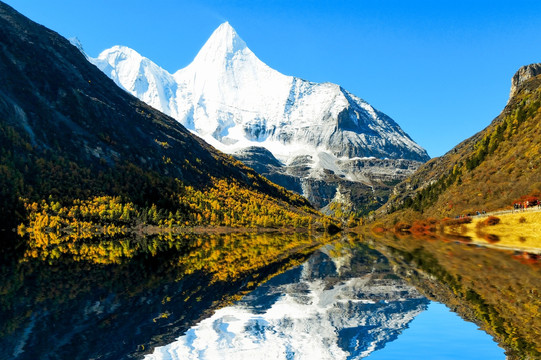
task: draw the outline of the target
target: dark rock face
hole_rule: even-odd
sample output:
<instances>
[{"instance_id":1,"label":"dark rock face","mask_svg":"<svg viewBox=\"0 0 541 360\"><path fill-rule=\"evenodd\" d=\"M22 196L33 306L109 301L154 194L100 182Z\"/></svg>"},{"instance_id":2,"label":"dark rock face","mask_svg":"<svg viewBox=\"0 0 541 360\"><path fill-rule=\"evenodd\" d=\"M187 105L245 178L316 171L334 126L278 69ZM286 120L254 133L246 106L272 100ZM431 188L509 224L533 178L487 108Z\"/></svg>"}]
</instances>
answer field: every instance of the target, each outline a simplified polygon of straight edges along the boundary
<instances>
[{"instance_id":1,"label":"dark rock face","mask_svg":"<svg viewBox=\"0 0 541 360\"><path fill-rule=\"evenodd\" d=\"M529 79L541 74L541 63L535 63L533 64L527 65L520 68L515 74L512 79L512 83L509 98L512 98L516 93L522 84Z\"/></svg>"},{"instance_id":2,"label":"dark rock face","mask_svg":"<svg viewBox=\"0 0 541 360\"><path fill-rule=\"evenodd\" d=\"M276 159L272 153L265 148L252 146L248 148L243 149L233 154L234 158L242 162L246 165L252 168L257 172L265 177L274 183L299 194L303 194L301 179L297 176L291 175L284 171L284 166L280 161Z\"/></svg>"},{"instance_id":3,"label":"dark rock face","mask_svg":"<svg viewBox=\"0 0 541 360\"><path fill-rule=\"evenodd\" d=\"M234 156L237 160L241 161L248 166L260 173L267 171L272 167L279 168L283 166L281 162L275 158L273 154L265 148L252 146L241 150L235 153Z\"/></svg>"},{"instance_id":4,"label":"dark rock face","mask_svg":"<svg viewBox=\"0 0 541 360\"><path fill-rule=\"evenodd\" d=\"M234 157L275 183L297 193L301 194L309 200L312 205L328 213L332 212L328 206L333 202L339 202L349 210L360 212L367 212L375 209L386 202L391 192L392 186L414 173L422 163L414 160L394 159L361 158L339 161L337 165L343 173L337 174L333 171L328 169L320 169L318 173L314 175L313 163L314 159L308 155L299 156L293 159L288 165L284 165L274 157L270 151L261 147L250 147L234 153Z\"/></svg>"}]
</instances>

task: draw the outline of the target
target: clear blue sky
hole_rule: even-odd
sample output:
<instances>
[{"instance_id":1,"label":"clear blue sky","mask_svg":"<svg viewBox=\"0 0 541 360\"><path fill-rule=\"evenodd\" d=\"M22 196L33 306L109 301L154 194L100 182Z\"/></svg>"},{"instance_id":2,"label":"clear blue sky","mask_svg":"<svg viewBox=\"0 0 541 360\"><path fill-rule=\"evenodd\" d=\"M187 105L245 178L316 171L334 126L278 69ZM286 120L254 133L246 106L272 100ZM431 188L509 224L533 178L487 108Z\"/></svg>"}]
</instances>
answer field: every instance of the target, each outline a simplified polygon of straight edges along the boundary
<instances>
[{"instance_id":1,"label":"clear blue sky","mask_svg":"<svg viewBox=\"0 0 541 360\"><path fill-rule=\"evenodd\" d=\"M408 134L434 157L443 154L461 141L485 127L505 107L512 75L520 66L541 61L541 1L461 1L416 1L394 0L319 1L157 0L107 0L79 1L57 0L7 0L8 4L32 19L68 37L78 36L88 54L95 57L103 50L117 44L129 46L171 72L188 65L215 28L228 20L260 59L280 72L313 81L337 83L395 119Z\"/></svg>"}]
</instances>

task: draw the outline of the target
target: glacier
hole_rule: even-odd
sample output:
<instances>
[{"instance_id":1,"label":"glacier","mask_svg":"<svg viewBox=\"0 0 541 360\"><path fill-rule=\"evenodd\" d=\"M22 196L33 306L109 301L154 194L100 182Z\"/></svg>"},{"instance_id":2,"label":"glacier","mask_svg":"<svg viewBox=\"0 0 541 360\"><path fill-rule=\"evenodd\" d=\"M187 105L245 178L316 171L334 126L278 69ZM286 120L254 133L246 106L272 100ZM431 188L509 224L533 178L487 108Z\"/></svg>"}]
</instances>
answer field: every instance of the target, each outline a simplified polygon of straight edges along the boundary
<instances>
[{"instance_id":1,"label":"glacier","mask_svg":"<svg viewBox=\"0 0 541 360\"><path fill-rule=\"evenodd\" d=\"M155 108L173 117L194 133L221 151L234 155L248 148L260 148L268 150L282 165L278 172L296 177L302 189L314 183L304 179L316 179L331 183L339 178L350 183L360 183L369 186L382 179L358 175L356 164L372 158L409 161L407 176L429 157L425 150L411 139L395 121L363 100L334 83L316 83L282 74L266 65L251 51L227 21L216 29L189 65L172 74L130 48L123 46L115 46L102 52L98 57L89 59L119 86ZM303 159L310 171L298 175L289 167ZM387 167L386 177L403 178L403 174L395 172L392 167ZM322 200L320 205L325 206L333 199L335 194ZM329 170L335 175L334 179L329 178ZM291 189L288 182L280 184ZM291 190L298 191L298 186Z\"/></svg>"}]
</instances>

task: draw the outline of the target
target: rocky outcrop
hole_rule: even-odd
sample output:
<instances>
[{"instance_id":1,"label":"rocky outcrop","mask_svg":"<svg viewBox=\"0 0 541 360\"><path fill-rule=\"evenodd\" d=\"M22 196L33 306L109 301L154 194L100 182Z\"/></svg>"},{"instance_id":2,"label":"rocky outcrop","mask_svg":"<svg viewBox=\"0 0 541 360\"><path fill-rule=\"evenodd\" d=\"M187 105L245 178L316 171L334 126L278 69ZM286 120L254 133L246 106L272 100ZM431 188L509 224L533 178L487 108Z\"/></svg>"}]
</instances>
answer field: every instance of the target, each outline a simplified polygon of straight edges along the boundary
<instances>
[{"instance_id":1,"label":"rocky outcrop","mask_svg":"<svg viewBox=\"0 0 541 360\"><path fill-rule=\"evenodd\" d=\"M512 82L509 99L511 99L516 93L522 84L529 79L541 74L541 63L536 63L524 66L519 69L512 78Z\"/></svg>"},{"instance_id":2,"label":"rocky outcrop","mask_svg":"<svg viewBox=\"0 0 541 360\"><path fill-rule=\"evenodd\" d=\"M283 167L283 164L277 160L271 152L265 148L252 146L252 147L245 148L233 154L236 159L260 173L267 172L273 169Z\"/></svg>"}]
</instances>

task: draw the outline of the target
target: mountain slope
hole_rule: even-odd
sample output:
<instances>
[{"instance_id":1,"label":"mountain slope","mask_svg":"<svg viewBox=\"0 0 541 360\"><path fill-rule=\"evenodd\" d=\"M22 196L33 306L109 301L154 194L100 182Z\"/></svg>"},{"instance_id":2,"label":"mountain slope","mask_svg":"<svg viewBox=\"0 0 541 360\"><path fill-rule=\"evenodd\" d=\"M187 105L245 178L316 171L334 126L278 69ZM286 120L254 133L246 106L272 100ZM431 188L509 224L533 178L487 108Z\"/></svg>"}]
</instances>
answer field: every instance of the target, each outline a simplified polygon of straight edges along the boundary
<instances>
[{"instance_id":1,"label":"mountain slope","mask_svg":"<svg viewBox=\"0 0 541 360\"><path fill-rule=\"evenodd\" d=\"M0 3L0 171L0 210L3 226L12 226L24 218L23 197L31 202L49 198L66 203L75 199L90 199L96 196L121 196L123 200L145 208L157 205L162 215L176 211L183 215L197 214L199 210L184 202L183 194L212 188L221 181L230 184L229 188L245 191L262 199L267 199L282 209L309 205L305 200L274 185L229 156L219 152L188 131L176 121L154 109L119 88L84 57L78 49L56 33L29 20L5 4Z\"/></svg>"},{"instance_id":2,"label":"mountain slope","mask_svg":"<svg viewBox=\"0 0 541 360\"><path fill-rule=\"evenodd\" d=\"M382 211L391 212L397 209L412 209L429 215L450 216L482 210L493 210L512 205L512 202L522 196L541 191L541 109L541 75L539 75L539 63L522 67L513 78L511 96L502 113L486 128L477 134L461 143L442 157L433 159L424 165L412 176L396 187L394 191L395 195Z\"/></svg>"},{"instance_id":3,"label":"mountain slope","mask_svg":"<svg viewBox=\"0 0 541 360\"><path fill-rule=\"evenodd\" d=\"M283 165L277 172L296 177L295 187L287 187L298 192L298 183L303 185L300 192L306 196L320 191L313 187L314 179L333 183L332 195L324 201L308 197L317 206L326 206L337 191L339 180L362 184L366 187L383 184L378 177L359 176L358 162L368 158L409 160L413 170L429 158L425 150L415 143L392 119L338 85L329 83L318 84L282 74L266 65L252 52L229 24L224 22L210 37L190 65L171 74L131 49L119 46L103 51L98 58L90 60L123 88L152 106L170 115L218 149L233 154L250 147L261 147L271 152ZM310 170L307 174L297 175L290 167L300 161ZM392 165L384 175L394 181L403 179L403 173L393 171ZM325 175L328 169L337 174L337 179L330 179ZM291 182L283 182L284 187Z\"/></svg>"}]
</instances>

